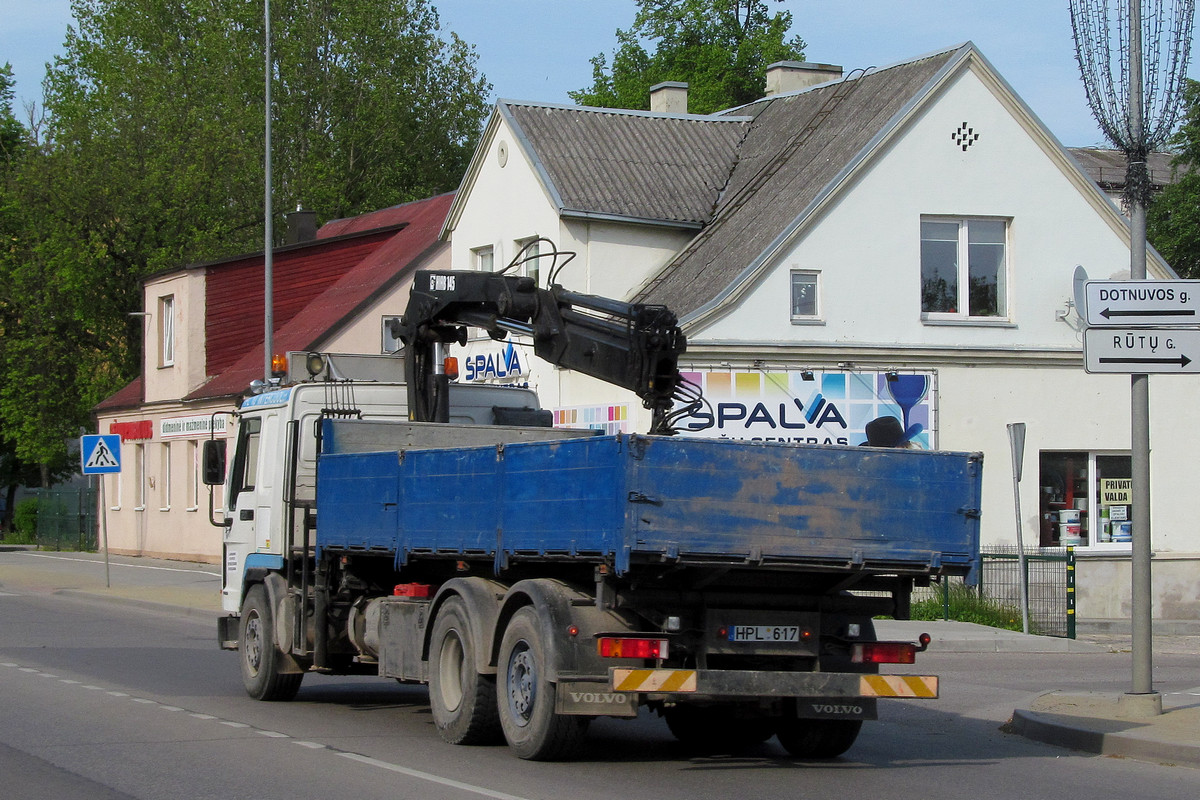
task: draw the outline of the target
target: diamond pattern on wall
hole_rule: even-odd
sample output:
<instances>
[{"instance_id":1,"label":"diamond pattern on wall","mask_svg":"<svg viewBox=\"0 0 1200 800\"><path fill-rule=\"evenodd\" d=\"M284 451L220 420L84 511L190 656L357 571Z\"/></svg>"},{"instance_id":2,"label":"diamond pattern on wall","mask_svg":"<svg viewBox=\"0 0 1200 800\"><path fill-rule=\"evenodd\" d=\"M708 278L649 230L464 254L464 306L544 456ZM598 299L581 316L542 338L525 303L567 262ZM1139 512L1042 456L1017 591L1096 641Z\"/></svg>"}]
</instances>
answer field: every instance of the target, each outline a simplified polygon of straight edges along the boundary
<instances>
[{"instance_id":1,"label":"diamond pattern on wall","mask_svg":"<svg viewBox=\"0 0 1200 800\"><path fill-rule=\"evenodd\" d=\"M964 121L961 126L952 133L951 140L965 152L972 145L979 140L980 134L977 132Z\"/></svg>"}]
</instances>

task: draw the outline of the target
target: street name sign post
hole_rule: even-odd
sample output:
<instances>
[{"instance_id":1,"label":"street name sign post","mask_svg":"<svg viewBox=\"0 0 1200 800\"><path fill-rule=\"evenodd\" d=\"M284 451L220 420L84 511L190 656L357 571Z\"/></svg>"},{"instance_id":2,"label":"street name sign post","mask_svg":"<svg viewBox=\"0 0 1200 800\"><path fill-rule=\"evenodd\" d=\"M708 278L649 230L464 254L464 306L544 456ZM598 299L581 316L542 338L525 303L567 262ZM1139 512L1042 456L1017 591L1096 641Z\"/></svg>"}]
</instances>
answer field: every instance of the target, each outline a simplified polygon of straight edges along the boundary
<instances>
[{"instance_id":1,"label":"street name sign post","mask_svg":"<svg viewBox=\"0 0 1200 800\"><path fill-rule=\"evenodd\" d=\"M1146 280L1144 249L1140 255L1135 247L1131 255L1131 281L1089 281L1081 268L1077 268L1074 279L1075 300L1084 299L1084 360L1087 373L1126 373L1131 375L1131 473L1134 490L1134 505L1141 509L1135 517L1131 558L1131 623L1133 634L1133 690L1126 697L1154 698L1149 707L1161 714L1161 695L1152 691L1152 614L1150 502L1149 374L1184 374L1200 372L1200 281L1178 280ZM1144 245L1145 221L1143 210L1139 237L1136 212L1132 230Z\"/></svg>"}]
</instances>

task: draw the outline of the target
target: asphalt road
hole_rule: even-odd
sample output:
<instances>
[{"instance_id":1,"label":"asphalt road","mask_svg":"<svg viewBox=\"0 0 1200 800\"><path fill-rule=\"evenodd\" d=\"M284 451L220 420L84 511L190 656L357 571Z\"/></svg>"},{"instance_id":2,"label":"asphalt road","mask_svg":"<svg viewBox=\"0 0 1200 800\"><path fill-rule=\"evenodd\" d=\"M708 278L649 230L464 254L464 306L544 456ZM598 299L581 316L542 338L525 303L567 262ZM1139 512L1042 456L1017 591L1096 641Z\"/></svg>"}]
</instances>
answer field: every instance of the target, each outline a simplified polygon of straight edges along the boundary
<instances>
[{"instance_id":1,"label":"asphalt road","mask_svg":"<svg viewBox=\"0 0 1200 800\"><path fill-rule=\"evenodd\" d=\"M55 592L48 581L0 570L0 798L140 798L395 798L646 799L911 797L1030 798L1193 798L1200 789L1200 770L1079 754L1005 733L1001 728L1016 707L1044 689L1107 687L1129 675L1128 653L988 654L925 653L919 670L941 674L943 695L938 701L881 703L881 721L868 725L847 757L826 763L796 761L773 742L739 755L700 757L684 752L657 718L596 721L585 759L567 764L528 763L512 757L504 746L463 748L443 744L431 725L424 689L376 679L308 676L295 701L281 704L252 702L241 690L236 654L216 649L214 616L180 613ZM1167 653L1156 658L1156 688L1164 692L1195 690L1200 683L1200 658L1193 653Z\"/></svg>"}]
</instances>

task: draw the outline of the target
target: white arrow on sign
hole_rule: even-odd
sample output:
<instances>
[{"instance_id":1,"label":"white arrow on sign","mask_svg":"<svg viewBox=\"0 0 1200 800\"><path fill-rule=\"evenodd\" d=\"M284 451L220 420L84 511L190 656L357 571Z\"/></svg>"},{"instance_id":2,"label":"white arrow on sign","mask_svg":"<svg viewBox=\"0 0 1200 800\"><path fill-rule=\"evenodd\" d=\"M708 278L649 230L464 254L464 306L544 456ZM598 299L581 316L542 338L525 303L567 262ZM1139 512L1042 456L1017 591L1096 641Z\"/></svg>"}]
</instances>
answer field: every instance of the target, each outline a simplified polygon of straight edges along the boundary
<instances>
[{"instance_id":1,"label":"white arrow on sign","mask_svg":"<svg viewBox=\"0 0 1200 800\"><path fill-rule=\"evenodd\" d=\"M1089 328L1084 331L1085 370L1090 373L1155 374L1173 374L1200 373L1200 328L1143 328L1139 329Z\"/></svg>"},{"instance_id":2,"label":"white arrow on sign","mask_svg":"<svg viewBox=\"0 0 1200 800\"><path fill-rule=\"evenodd\" d=\"M1088 325L1107 326L1152 325L1200 325L1200 281L1192 280L1160 281L1142 280L1122 281L1089 281L1085 283L1086 320Z\"/></svg>"}]
</instances>

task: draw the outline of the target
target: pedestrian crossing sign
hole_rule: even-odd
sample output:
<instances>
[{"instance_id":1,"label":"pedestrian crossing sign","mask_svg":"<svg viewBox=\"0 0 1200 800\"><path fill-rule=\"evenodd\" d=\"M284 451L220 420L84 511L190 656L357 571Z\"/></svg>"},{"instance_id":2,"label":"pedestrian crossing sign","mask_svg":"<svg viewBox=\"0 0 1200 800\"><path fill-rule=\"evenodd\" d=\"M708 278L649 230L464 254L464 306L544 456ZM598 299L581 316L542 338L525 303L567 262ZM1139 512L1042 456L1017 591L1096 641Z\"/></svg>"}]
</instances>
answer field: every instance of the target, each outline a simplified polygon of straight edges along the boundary
<instances>
[{"instance_id":1,"label":"pedestrian crossing sign","mask_svg":"<svg viewBox=\"0 0 1200 800\"><path fill-rule=\"evenodd\" d=\"M85 435L81 437L81 449L82 469L83 475L117 473L121 472L120 434L110 434L108 435Z\"/></svg>"}]
</instances>

